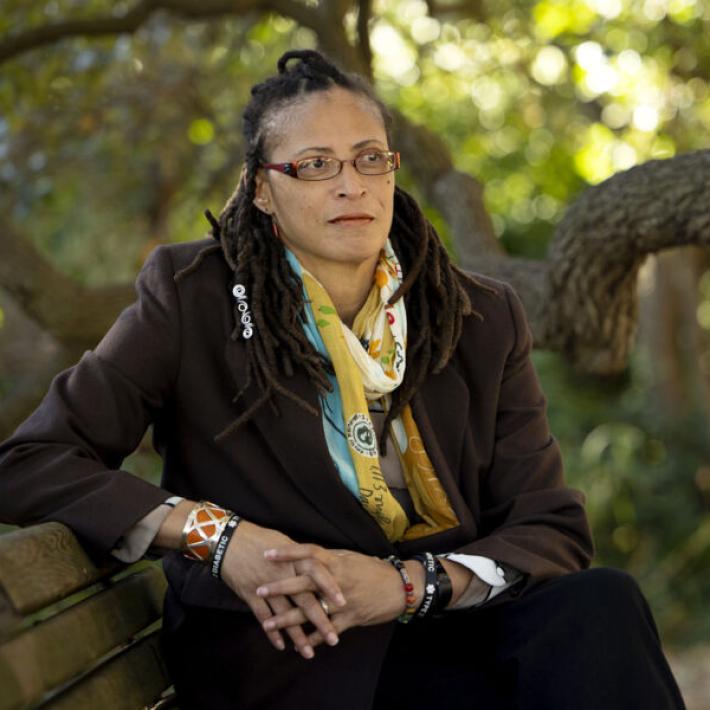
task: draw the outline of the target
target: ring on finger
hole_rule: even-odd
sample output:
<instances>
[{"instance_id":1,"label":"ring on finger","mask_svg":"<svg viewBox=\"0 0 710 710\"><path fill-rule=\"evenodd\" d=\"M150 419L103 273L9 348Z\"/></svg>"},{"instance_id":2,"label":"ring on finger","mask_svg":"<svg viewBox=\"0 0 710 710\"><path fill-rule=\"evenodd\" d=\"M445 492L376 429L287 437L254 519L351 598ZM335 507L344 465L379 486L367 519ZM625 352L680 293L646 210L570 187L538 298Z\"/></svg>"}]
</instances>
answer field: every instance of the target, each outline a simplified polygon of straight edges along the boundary
<instances>
[{"instance_id":1,"label":"ring on finger","mask_svg":"<svg viewBox=\"0 0 710 710\"><path fill-rule=\"evenodd\" d=\"M329 606L326 600L318 596L318 600L326 616L330 616L330 613Z\"/></svg>"}]
</instances>

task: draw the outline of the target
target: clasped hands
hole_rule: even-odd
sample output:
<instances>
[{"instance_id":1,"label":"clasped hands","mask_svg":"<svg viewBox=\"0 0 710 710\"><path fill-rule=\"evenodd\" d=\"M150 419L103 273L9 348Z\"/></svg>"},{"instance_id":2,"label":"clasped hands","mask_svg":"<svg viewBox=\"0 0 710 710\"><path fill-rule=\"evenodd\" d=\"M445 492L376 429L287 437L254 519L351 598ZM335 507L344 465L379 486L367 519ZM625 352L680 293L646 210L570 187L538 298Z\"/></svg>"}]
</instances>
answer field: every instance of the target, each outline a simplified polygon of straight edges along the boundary
<instances>
[{"instance_id":1,"label":"clasped hands","mask_svg":"<svg viewBox=\"0 0 710 710\"><path fill-rule=\"evenodd\" d=\"M242 521L227 549L222 569L222 578L235 593L246 602L264 629L271 643L279 650L286 648L281 631L286 633L300 654L307 659L314 657L314 647L324 642L335 646L341 633L350 627L383 623L396 618L404 608L404 594L399 573L385 560L352 551L328 549L314 544L299 544L278 531ZM308 635L303 626L309 621L315 629ZM319 600L324 600L328 614Z\"/></svg>"}]
</instances>

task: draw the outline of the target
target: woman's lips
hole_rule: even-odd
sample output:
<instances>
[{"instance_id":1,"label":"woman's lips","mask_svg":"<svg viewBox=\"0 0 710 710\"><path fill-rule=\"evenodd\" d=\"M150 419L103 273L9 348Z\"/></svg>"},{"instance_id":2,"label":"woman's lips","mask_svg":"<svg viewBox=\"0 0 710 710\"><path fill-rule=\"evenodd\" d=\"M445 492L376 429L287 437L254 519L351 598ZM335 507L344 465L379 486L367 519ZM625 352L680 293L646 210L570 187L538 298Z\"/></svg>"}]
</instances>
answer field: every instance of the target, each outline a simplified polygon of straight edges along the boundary
<instances>
[{"instance_id":1,"label":"woman's lips","mask_svg":"<svg viewBox=\"0 0 710 710\"><path fill-rule=\"evenodd\" d=\"M350 216L344 216L335 218L328 221L333 224L346 225L350 224L357 225L366 224L370 222L374 219L372 216L366 215L354 215Z\"/></svg>"}]
</instances>

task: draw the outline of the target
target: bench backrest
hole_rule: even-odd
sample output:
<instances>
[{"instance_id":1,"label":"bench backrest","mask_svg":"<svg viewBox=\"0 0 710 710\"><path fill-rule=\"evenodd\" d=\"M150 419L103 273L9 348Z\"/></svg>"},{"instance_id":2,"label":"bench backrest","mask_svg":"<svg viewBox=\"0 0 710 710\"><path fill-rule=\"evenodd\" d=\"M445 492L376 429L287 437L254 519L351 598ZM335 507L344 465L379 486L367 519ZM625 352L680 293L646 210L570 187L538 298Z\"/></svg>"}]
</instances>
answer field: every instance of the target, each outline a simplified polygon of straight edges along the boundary
<instances>
[{"instance_id":1,"label":"bench backrest","mask_svg":"<svg viewBox=\"0 0 710 710\"><path fill-rule=\"evenodd\" d=\"M103 708L136 710L154 704L171 683L159 649L158 638L166 580L158 563L140 562L128 567L117 563L101 568L93 564L69 529L58 523L48 523L0 535L0 710L44 706L77 710Z\"/></svg>"}]
</instances>

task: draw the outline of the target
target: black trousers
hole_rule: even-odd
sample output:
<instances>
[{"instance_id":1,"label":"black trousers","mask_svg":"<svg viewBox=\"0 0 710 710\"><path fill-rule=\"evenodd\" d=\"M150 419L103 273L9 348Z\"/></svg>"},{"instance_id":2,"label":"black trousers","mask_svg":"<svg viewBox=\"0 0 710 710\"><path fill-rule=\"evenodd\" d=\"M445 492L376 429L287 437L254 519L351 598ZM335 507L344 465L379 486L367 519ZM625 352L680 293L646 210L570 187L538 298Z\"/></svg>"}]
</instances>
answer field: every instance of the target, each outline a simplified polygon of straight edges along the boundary
<instances>
[{"instance_id":1,"label":"black trousers","mask_svg":"<svg viewBox=\"0 0 710 710\"><path fill-rule=\"evenodd\" d=\"M491 607L452 613L419 625L399 626L383 667L374 708L425 708L444 707L450 710L479 708L541 710L663 710L685 707L660 645L658 633L646 600L632 577L618 570L597 568L550 580L517 600Z\"/></svg>"},{"instance_id":2,"label":"black trousers","mask_svg":"<svg viewBox=\"0 0 710 710\"><path fill-rule=\"evenodd\" d=\"M471 709L498 710L665 710L684 707L681 695L660 647L658 633L648 606L633 577L617 570L597 568L550 580L518 598L491 606L449 613L440 618L397 626L377 681L374 700L353 702L354 693L343 679L336 663L322 676L329 680L307 690L309 697L284 687L269 699L239 701L230 686L249 683L249 670L219 640L241 633L231 622L249 615L206 609L195 610L176 633L165 632L164 646L182 710L194 708L301 708L315 710L350 708L361 710L467 710ZM303 664L303 673L308 673L308 661L274 652L273 668L284 662ZM329 648L321 647L315 653L327 665ZM358 629L346 631L341 644L349 634L356 640ZM203 649L202 658L195 658L195 648ZM252 677L253 684L265 682Z\"/></svg>"}]
</instances>

